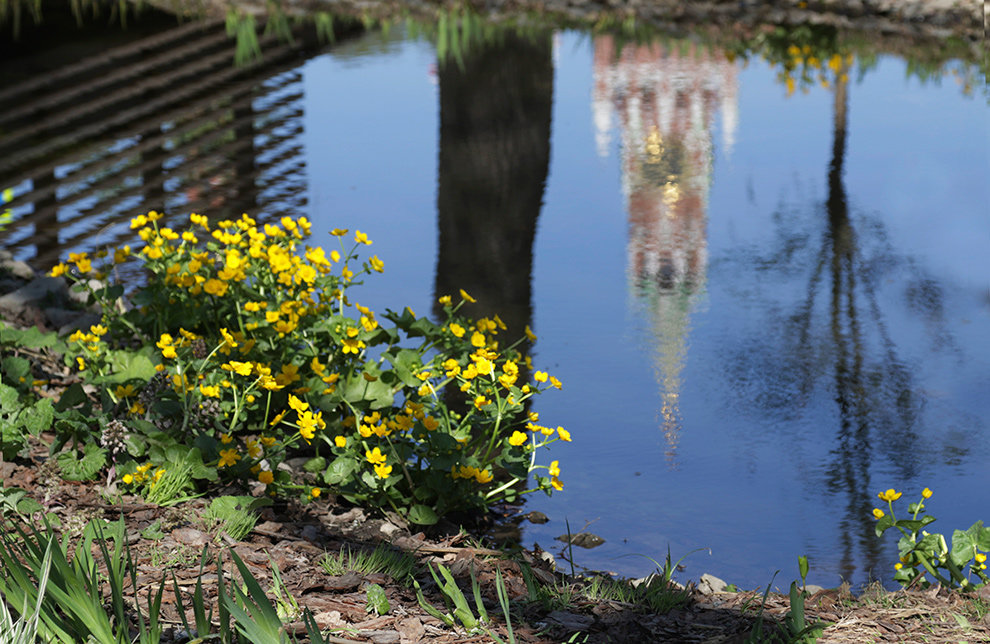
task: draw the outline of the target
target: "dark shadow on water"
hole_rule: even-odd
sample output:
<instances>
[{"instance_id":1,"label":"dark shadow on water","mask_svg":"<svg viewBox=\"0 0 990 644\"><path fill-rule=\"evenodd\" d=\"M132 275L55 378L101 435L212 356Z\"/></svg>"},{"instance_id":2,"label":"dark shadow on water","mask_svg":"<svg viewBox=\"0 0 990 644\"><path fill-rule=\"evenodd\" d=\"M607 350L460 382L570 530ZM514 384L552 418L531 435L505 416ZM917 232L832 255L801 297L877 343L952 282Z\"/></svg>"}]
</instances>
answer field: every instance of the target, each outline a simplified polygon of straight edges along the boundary
<instances>
[{"instance_id":1,"label":"dark shadow on water","mask_svg":"<svg viewBox=\"0 0 990 644\"><path fill-rule=\"evenodd\" d=\"M440 122L438 181L438 248L435 295L456 294L462 288L478 301L463 311L471 317L498 315L506 323L511 341L520 336L532 319L531 284L534 239L549 165L553 73L550 33L524 38L508 30L498 38L471 48L463 54L463 65L449 60L439 68Z\"/></svg>"}]
</instances>

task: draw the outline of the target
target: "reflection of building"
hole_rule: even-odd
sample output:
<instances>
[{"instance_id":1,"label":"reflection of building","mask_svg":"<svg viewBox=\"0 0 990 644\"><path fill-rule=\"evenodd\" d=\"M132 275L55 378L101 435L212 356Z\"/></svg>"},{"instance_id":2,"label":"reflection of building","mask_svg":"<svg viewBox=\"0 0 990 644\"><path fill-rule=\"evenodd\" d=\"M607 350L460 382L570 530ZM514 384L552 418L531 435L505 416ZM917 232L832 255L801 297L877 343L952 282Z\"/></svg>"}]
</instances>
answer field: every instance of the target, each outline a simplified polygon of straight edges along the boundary
<instances>
[{"instance_id":1,"label":"reflection of building","mask_svg":"<svg viewBox=\"0 0 990 644\"><path fill-rule=\"evenodd\" d=\"M657 339L657 369L662 391L661 419L668 446L668 458L673 458L680 424L678 404L691 309L705 283L707 262L706 219L713 158L711 130L716 110L721 109L723 143L727 154L732 146L736 122L737 68L722 55L690 46L686 49L669 49L661 45L617 47L611 36L595 39L593 109L599 154L608 155L612 123L617 120L621 139L622 188L629 220L628 273L632 288L648 307Z\"/></svg>"}]
</instances>

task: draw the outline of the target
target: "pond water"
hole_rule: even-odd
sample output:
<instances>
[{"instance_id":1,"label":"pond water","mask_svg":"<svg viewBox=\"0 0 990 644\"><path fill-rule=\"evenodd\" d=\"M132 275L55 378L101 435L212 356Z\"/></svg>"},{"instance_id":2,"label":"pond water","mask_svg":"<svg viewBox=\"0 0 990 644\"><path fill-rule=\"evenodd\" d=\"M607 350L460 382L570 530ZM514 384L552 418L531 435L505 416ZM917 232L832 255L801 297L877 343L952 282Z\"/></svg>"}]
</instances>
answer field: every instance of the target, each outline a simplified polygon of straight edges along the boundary
<instances>
[{"instance_id":1,"label":"pond water","mask_svg":"<svg viewBox=\"0 0 990 644\"><path fill-rule=\"evenodd\" d=\"M684 580L709 572L748 588L796 578L798 555L811 559L810 582L826 585L890 578L896 558L895 539L876 540L871 513L878 492L892 486L914 500L926 485L936 493L928 503L943 533L990 518L990 163L990 110L983 96L968 96L952 78L922 83L899 57L838 58L823 66L827 82L790 84L765 58L735 59L719 49L680 43L620 45L609 38L564 31L525 39L510 34L466 54L461 62L438 63L434 45L396 30L343 41L324 54L218 79L210 101L191 90L182 109L163 104L141 127L123 119L80 134L70 150L53 142L27 170L7 160L0 170L15 225L0 233L0 244L42 267L71 250L128 238L127 218L154 206L178 218L192 211L309 216L318 242L335 226L366 231L386 271L355 293L365 306L430 312L436 296L464 288L517 329L527 322L537 334L532 359L565 383L536 403L543 423L567 427L575 442L552 446L566 487L551 498L531 498L526 507L549 515L547 525L523 524L523 542L560 553L556 535L588 528L607 543L574 553L576 565L640 577L669 553L685 563Z\"/></svg>"}]
</instances>

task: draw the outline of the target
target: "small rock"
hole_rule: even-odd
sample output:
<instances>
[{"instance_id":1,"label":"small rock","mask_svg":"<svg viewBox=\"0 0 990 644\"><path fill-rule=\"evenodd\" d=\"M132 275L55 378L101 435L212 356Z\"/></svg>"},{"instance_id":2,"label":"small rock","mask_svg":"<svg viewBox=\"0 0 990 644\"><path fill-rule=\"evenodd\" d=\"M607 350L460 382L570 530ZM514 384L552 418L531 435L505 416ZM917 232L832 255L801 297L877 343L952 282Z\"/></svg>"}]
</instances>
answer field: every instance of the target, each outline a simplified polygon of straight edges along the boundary
<instances>
[{"instance_id":1,"label":"small rock","mask_svg":"<svg viewBox=\"0 0 990 644\"><path fill-rule=\"evenodd\" d=\"M14 276L26 281L32 280L36 278L36 274L30 266L23 261L13 260L8 260L3 262L2 268L5 269Z\"/></svg>"},{"instance_id":2,"label":"small rock","mask_svg":"<svg viewBox=\"0 0 990 644\"><path fill-rule=\"evenodd\" d=\"M312 524L308 524L303 526L300 532L300 537L308 541L315 542L319 541L320 533L320 528L317 526Z\"/></svg>"},{"instance_id":3,"label":"small rock","mask_svg":"<svg viewBox=\"0 0 990 644\"><path fill-rule=\"evenodd\" d=\"M712 575L706 573L701 576L697 588L703 594L708 595L716 593L725 592L726 588L729 585L724 581Z\"/></svg>"},{"instance_id":4,"label":"small rock","mask_svg":"<svg viewBox=\"0 0 990 644\"><path fill-rule=\"evenodd\" d=\"M398 644L401 640L399 631L390 631L381 630L377 631L362 631L361 634L370 638L370 640L376 644Z\"/></svg>"},{"instance_id":5,"label":"small rock","mask_svg":"<svg viewBox=\"0 0 990 644\"><path fill-rule=\"evenodd\" d=\"M194 528L185 527L173 530L170 534L173 539L178 543L194 547L201 547L211 542L211 538L207 534Z\"/></svg>"},{"instance_id":6,"label":"small rock","mask_svg":"<svg viewBox=\"0 0 990 644\"><path fill-rule=\"evenodd\" d=\"M61 278L49 277L42 277L31 281L15 291L0 297L0 311L16 314L28 306L35 306L46 297L59 301L63 301L68 291L65 281Z\"/></svg>"},{"instance_id":7,"label":"small rock","mask_svg":"<svg viewBox=\"0 0 990 644\"><path fill-rule=\"evenodd\" d=\"M380 532L387 537L391 537L397 533L401 532L401 528L387 521L383 522L379 529Z\"/></svg>"},{"instance_id":8,"label":"small rock","mask_svg":"<svg viewBox=\"0 0 990 644\"><path fill-rule=\"evenodd\" d=\"M525 518L532 523L537 524L544 524L549 521L548 517L544 513L537 511L531 511L525 515Z\"/></svg>"},{"instance_id":9,"label":"small rock","mask_svg":"<svg viewBox=\"0 0 990 644\"><path fill-rule=\"evenodd\" d=\"M400 636L400 642L403 644L415 644L423 639L425 635L425 629L421 621L415 617L408 617L396 623L396 628Z\"/></svg>"},{"instance_id":10,"label":"small rock","mask_svg":"<svg viewBox=\"0 0 990 644\"><path fill-rule=\"evenodd\" d=\"M589 549L597 547L605 543L605 539L592 533L584 532L570 535L566 534L556 537L557 540L584 548Z\"/></svg>"}]
</instances>

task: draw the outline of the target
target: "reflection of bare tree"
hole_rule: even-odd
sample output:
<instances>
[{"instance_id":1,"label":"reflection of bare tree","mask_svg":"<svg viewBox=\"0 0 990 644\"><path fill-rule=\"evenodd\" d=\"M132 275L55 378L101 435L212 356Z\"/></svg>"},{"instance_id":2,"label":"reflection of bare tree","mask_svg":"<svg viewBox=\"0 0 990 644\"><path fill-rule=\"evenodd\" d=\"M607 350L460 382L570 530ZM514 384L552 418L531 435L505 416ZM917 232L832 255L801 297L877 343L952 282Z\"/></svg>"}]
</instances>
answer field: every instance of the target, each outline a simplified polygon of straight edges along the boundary
<instances>
[{"instance_id":1,"label":"reflection of bare tree","mask_svg":"<svg viewBox=\"0 0 990 644\"><path fill-rule=\"evenodd\" d=\"M722 109L724 141L728 150L732 143L736 110L736 68L721 53L691 48L685 51L655 43L650 45L626 45L619 50L611 36L595 38L593 107L600 155L607 155L610 127L615 116L621 136L622 188L629 220L628 269L629 283L652 325L655 345L654 363L661 396L658 420L665 439L667 460L673 465L681 426L679 400L690 329L690 317L707 280L707 203L713 163L712 127L716 110Z\"/></svg>"},{"instance_id":2,"label":"reflection of bare tree","mask_svg":"<svg viewBox=\"0 0 990 644\"><path fill-rule=\"evenodd\" d=\"M923 401L916 395L909 369L899 357L877 295L882 276L892 268L905 266L886 245L883 229L867 220L852 219L843 178L847 139L848 107L847 63L843 64L833 85L833 142L827 175L826 224L805 291L807 295L796 312L786 318L780 332L783 354L774 354L766 342L739 355L735 375L759 373L759 390L748 398L762 406L761 415L784 414L788 417L811 400L814 388L823 377L836 406L838 424L835 443L824 469L826 493L846 496L839 522L839 572L846 580L875 569L881 561L882 542L874 536L872 512L878 485L871 482L871 469L878 457L886 457L900 472L901 481L913 477L920 461L918 428ZM787 276L794 274L805 250L810 250L814 239L799 222L792 230L780 230L782 245L777 253L756 263ZM941 287L932 280L923 280L929 298L937 300ZM816 322L824 316L823 333L816 333Z\"/></svg>"},{"instance_id":3,"label":"reflection of bare tree","mask_svg":"<svg viewBox=\"0 0 990 644\"><path fill-rule=\"evenodd\" d=\"M439 68L440 118L438 209L439 242L435 286L437 295L455 294L463 288L479 301L464 312L473 316L500 315L514 340L531 320L531 289L532 249L548 168L553 76L550 34L524 38L507 31L494 40L471 47L463 56L463 66L450 61Z\"/></svg>"}]
</instances>

